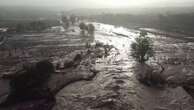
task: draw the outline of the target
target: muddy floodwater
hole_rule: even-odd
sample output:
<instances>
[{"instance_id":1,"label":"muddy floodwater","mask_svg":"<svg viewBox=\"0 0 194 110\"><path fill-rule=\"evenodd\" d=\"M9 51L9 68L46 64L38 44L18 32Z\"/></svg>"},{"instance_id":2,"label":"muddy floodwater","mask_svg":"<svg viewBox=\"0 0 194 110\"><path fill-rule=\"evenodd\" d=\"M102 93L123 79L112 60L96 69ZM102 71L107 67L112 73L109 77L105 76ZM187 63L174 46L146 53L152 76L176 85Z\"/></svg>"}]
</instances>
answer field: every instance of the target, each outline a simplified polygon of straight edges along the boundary
<instances>
[{"instance_id":1,"label":"muddy floodwater","mask_svg":"<svg viewBox=\"0 0 194 110\"><path fill-rule=\"evenodd\" d=\"M71 32L45 33L18 34L8 38L4 46L0 51L0 72L2 73L16 70L17 69L16 65L22 64L28 61L38 61L47 58L59 59L68 54L77 50L84 50L86 42L93 44L96 42L100 42L104 44L112 45L115 47L110 51L110 55L107 57L97 58L95 66L99 72L91 81L79 81L68 85L61 90L56 96L57 102L53 109L54 110L194 110L194 101L190 95L180 86L173 88L168 87L162 88L153 88L142 85L135 79L134 75L135 61L130 55L130 45L139 34L139 31L127 29L122 27L117 27L110 25L98 23L92 23L96 26L95 37L93 38L84 37L80 36L80 30L76 27L71 27L75 30ZM168 65L165 75L173 77L173 80L179 80L180 78L187 77L186 75L194 75L193 67L194 59L194 42L189 42L188 40L173 38L161 35L156 35L149 33L148 36L150 36L154 42L155 57L149 62L154 61L163 62L178 58L182 63L178 62L178 65ZM0 96L10 90L9 89L8 81L4 80L0 80ZM191 67L184 70L186 71L191 71L183 74L184 65L188 65ZM173 70L173 73L168 71ZM177 70L178 67L181 71Z\"/></svg>"}]
</instances>

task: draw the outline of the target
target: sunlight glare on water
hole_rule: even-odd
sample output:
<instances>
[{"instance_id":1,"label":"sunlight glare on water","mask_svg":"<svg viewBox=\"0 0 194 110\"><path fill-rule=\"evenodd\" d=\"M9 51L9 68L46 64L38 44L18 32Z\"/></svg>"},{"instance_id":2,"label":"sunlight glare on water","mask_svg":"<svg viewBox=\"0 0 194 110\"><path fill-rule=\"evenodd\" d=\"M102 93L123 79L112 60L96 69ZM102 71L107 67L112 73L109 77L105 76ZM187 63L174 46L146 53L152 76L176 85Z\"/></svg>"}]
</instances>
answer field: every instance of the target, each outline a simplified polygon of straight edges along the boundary
<instances>
[{"instance_id":1,"label":"sunlight glare on water","mask_svg":"<svg viewBox=\"0 0 194 110\"><path fill-rule=\"evenodd\" d=\"M111 25L103 24L93 23L96 27L95 40L101 42L105 44L112 45L118 50L116 50L111 52L109 58L111 62L109 65L112 68L110 69L117 68L122 71L124 72L121 72L127 75L130 76L134 75L132 74L134 73L130 71L133 66L134 62L132 58L130 56L130 46L131 44L138 35L138 33L134 32L131 31L125 28L121 27L115 27ZM117 55L117 51L120 53L118 54ZM101 63L100 65L103 67L103 66ZM103 59L103 61L105 60L107 59ZM114 67L115 65L116 63L116 67ZM107 64L103 64L106 65L107 67Z\"/></svg>"}]
</instances>

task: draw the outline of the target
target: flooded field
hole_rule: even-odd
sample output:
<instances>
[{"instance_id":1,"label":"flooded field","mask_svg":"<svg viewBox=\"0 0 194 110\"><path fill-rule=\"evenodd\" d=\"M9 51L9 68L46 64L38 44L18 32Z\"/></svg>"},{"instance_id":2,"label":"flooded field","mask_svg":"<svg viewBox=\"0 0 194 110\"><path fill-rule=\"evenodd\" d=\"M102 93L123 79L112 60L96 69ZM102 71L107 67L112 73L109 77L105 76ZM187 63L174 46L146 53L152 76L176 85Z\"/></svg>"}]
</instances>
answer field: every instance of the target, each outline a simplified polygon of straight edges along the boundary
<instances>
[{"instance_id":1,"label":"flooded field","mask_svg":"<svg viewBox=\"0 0 194 110\"><path fill-rule=\"evenodd\" d=\"M115 27L115 26L98 23L92 23L96 26L95 36L94 38L90 37L81 37L79 30L75 27L75 32L46 33L33 34L22 34L14 35L8 38L5 45L0 51L0 69L1 73L17 70L16 65L22 64L27 61L31 62L49 58L53 60L57 60L77 50L84 50L87 42L93 44L96 42L100 42L104 44L112 45L114 48L110 52L108 56L96 59L95 67L99 72L92 81L80 81L70 84L65 87L56 95L57 103L53 110L133 110L194 110L194 105L193 100L189 94L181 87L172 88L168 87L161 89L148 87L141 84L135 79L134 75L135 61L130 55L130 45L139 34L139 31L135 30L131 30L121 27ZM187 77L187 75L194 75L193 67L194 61L194 42L189 42L182 39L177 39L160 35L156 35L149 33L148 35L153 39L154 43L155 57L151 61L168 62L164 75L173 77L175 81L182 76ZM8 82L0 79L0 96L8 91ZM176 64L171 59L178 59ZM189 74L183 74L183 69ZM174 64L169 64L171 62Z\"/></svg>"}]
</instances>

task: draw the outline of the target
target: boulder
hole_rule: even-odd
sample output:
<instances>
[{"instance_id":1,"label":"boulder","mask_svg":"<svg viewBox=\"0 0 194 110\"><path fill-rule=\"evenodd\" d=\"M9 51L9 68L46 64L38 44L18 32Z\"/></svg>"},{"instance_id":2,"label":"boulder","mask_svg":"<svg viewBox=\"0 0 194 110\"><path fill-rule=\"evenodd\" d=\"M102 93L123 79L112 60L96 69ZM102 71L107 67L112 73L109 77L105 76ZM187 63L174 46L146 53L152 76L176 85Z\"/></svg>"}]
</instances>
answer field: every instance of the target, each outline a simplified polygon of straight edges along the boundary
<instances>
[{"instance_id":1,"label":"boulder","mask_svg":"<svg viewBox=\"0 0 194 110\"><path fill-rule=\"evenodd\" d=\"M75 68L79 65L82 59L83 55L80 53L73 53L75 54L71 54L69 57L68 55L64 62L64 66L63 69L74 67Z\"/></svg>"},{"instance_id":2,"label":"boulder","mask_svg":"<svg viewBox=\"0 0 194 110\"><path fill-rule=\"evenodd\" d=\"M146 64L138 64L136 67L135 71L136 77L140 82L148 86L160 86L165 84L166 80L164 76L162 75L162 71L158 72L160 71L156 70L152 67Z\"/></svg>"}]
</instances>

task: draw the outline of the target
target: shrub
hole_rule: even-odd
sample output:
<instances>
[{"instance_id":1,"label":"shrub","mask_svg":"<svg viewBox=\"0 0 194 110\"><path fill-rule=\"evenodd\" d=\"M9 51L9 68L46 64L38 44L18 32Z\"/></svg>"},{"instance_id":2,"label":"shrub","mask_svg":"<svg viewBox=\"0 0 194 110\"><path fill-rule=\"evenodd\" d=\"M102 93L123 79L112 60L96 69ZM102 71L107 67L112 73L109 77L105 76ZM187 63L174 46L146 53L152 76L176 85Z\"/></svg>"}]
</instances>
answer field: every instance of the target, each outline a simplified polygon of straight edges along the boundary
<instances>
[{"instance_id":1,"label":"shrub","mask_svg":"<svg viewBox=\"0 0 194 110\"><path fill-rule=\"evenodd\" d=\"M88 49L92 47L90 43L88 42L86 42L85 45L86 48Z\"/></svg>"},{"instance_id":2,"label":"shrub","mask_svg":"<svg viewBox=\"0 0 194 110\"><path fill-rule=\"evenodd\" d=\"M135 43L134 41L131 45L132 54L131 52L132 57L134 57L138 62L143 63L144 63L149 60L150 57L152 57L154 52L153 51L153 44L152 40L148 37L147 38L147 33L143 31L139 33L141 34L135 39Z\"/></svg>"},{"instance_id":3,"label":"shrub","mask_svg":"<svg viewBox=\"0 0 194 110\"><path fill-rule=\"evenodd\" d=\"M104 46L104 44L98 41L97 41L95 45L95 48L102 47Z\"/></svg>"},{"instance_id":4,"label":"shrub","mask_svg":"<svg viewBox=\"0 0 194 110\"><path fill-rule=\"evenodd\" d=\"M10 93L8 99L11 100L25 100L29 99L29 100L34 98L43 97L38 93L42 93L43 90L44 92L44 88L47 88L47 85L45 85L53 72L54 72L54 67L50 61L44 60L45 61L41 61L28 67L24 67L26 68L16 76L10 81ZM45 91L44 93L46 94Z\"/></svg>"},{"instance_id":5,"label":"shrub","mask_svg":"<svg viewBox=\"0 0 194 110\"><path fill-rule=\"evenodd\" d=\"M67 16L63 16L62 18L63 26L66 30L69 28L70 24L69 18Z\"/></svg>"},{"instance_id":6,"label":"shrub","mask_svg":"<svg viewBox=\"0 0 194 110\"><path fill-rule=\"evenodd\" d=\"M85 35L85 30L86 32L88 28L87 25L83 22L82 21L79 25L80 30L81 28L81 33L84 37Z\"/></svg>"},{"instance_id":7,"label":"shrub","mask_svg":"<svg viewBox=\"0 0 194 110\"><path fill-rule=\"evenodd\" d=\"M42 61L41 61L36 64L36 68L38 71L46 74L47 73L53 73L54 72L54 68L52 63L46 60Z\"/></svg>"},{"instance_id":8,"label":"shrub","mask_svg":"<svg viewBox=\"0 0 194 110\"><path fill-rule=\"evenodd\" d=\"M95 26L92 24L88 24L88 34L92 36L94 35L95 30Z\"/></svg>"},{"instance_id":9,"label":"shrub","mask_svg":"<svg viewBox=\"0 0 194 110\"><path fill-rule=\"evenodd\" d=\"M49 27L45 22L46 21L31 21L33 22L25 23L18 23L15 27L15 31L18 32L40 32L44 30ZM11 31L10 29L9 31Z\"/></svg>"},{"instance_id":10,"label":"shrub","mask_svg":"<svg viewBox=\"0 0 194 110\"><path fill-rule=\"evenodd\" d=\"M71 24L74 25L76 22L76 16L72 15L70 17Z\"/></svg>"}]
</instances>

